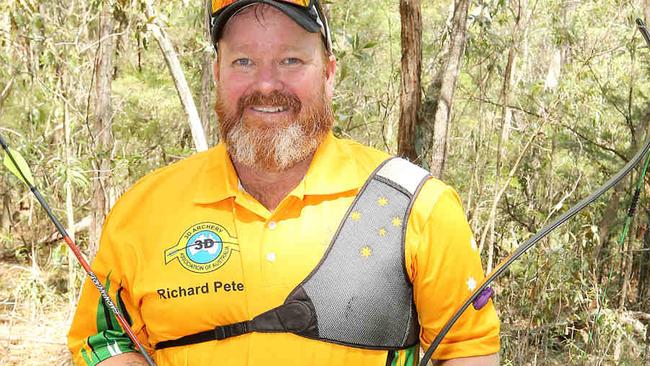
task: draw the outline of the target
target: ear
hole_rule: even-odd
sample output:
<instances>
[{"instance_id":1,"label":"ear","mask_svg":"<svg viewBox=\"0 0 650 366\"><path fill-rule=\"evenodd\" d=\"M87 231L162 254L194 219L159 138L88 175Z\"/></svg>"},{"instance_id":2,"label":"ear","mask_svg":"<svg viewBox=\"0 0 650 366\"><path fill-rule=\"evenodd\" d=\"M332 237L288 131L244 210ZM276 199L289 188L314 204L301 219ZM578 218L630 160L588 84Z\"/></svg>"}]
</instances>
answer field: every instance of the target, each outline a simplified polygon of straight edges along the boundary
<instances>
[{"instance_id":1,"label":"ear","mask_svg":"<svg viewBox=\"0 0 650 366\"><path fill-rule=\"evenodd\" d=\"M326 89L326 93L328 98L332 98L334 93L335 79L336 70L337 66L337 62L334 55L330 55L327 62L325 66Z\"/></svg>"}]
</instances>

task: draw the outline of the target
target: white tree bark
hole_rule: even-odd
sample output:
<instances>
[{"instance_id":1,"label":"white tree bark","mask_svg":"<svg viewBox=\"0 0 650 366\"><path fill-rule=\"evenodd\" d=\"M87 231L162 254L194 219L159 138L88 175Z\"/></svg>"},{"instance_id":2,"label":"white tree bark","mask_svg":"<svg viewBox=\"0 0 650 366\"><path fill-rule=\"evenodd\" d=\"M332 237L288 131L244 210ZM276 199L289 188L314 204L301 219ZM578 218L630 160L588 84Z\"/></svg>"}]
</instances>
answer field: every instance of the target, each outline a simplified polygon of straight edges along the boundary
<instances>
[{"instance_id":1,"label":"white tree bark","mask_svg":"<svg viewBox=\"0 0 650 366\"><path fill-rule=\"evenodd\" d=\"M98 30L99 46L97 52L94 78L95 82L94 118L93 127L96 135L92 138L96 154L93 163L94 172L93 183L93 222L90 230L89 247L89 257L93 259L98 249L103 224L111 206L111 200L109 194L112 170L111 159L111 152L114 146L112 131L112 121L113 113L111 96L112 84L114 43L112 35L114 27L112 8L109 2L105 2L99 19Z\"/></svg>"},{"instance_id":2,"label":"white tree bark","mask_svg":"<svg viewBox=\"0 0 650 366\"><path fill-rule=\"evenodd\" d=\"M561 73L562 61L562 53L560 49L555 49L550 63L548 69L547 74L545 79L544 88L547 90L556 90L559 85L559 81Z\"/></svg>"},{"instance_id":3,"label":"white tree bark","mask_svg":"<svg viewBox=\"0 0 650 366\"><path fill-rule=\"evenodd\" d=\"M439 75L441 83L439 95L433 124L434 124L430 171L435 178L442 178L444 170L447 154L447 145L449 124L451 120L451 113L456 82L460 71L466 36L467 28L467 17L470 0L455 0L452 18L452 28L449 49L449 53L446 61Z\"/></svg>"},{"instance_id":4,"label":"white tree bark","mask_svg":"<svg viewBox=\"0 0 650 366\"><path fill-rule=\"evenodd\" d=\"M197 151L205 151L208 147L204 131L199 114L190 89L186 79L176 52L164 28L160 23L157 17L152 4L152 0L145 0L146 15L149 20L147 24L147 28L154 37L162 53L170 72L183 107L188 118L195 147Z\"/></svg>"},{"instance_id":5,"label":"white tree bark","mask_svg":"<svg viewBox=\"0 0 650 366\"><path fill-rule=\"evenodd\" d=\"M71 175L71 166L74 153L72 147L71 129L72 129L67 103L63 102L64 148L64 155L66 171L64 187L66 196L66 219L68 231L70 238L75 241L76 232L74 229L75 222L73 200L73 191ZM76 297L76 270L77 266L74 254L71 250L68 250L67 262L68 268L68 296L69 304L74 308Z\"/></svg>"}]
</instances>

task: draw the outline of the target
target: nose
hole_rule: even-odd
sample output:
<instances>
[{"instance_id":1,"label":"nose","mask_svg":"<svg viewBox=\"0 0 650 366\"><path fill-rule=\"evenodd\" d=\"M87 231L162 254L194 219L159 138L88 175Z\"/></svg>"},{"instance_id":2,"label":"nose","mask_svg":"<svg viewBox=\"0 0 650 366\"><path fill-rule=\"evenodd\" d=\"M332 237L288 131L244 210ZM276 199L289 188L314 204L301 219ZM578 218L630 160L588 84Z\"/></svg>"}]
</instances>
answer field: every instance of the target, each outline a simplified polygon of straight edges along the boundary
<instances>
[{"instance_id":1,"label":"nose","mask_svg":"<svg viewBox=\"0 0 650 366\"><path fill-rule=\"evenodd\" d=\"M278 68L274 65L270 64L265 64L260 66L259 66L256 74L255 85L256 90L263 94L269 94L274 91L282 91L283 85Z\"/></svg>"}]
</instances>

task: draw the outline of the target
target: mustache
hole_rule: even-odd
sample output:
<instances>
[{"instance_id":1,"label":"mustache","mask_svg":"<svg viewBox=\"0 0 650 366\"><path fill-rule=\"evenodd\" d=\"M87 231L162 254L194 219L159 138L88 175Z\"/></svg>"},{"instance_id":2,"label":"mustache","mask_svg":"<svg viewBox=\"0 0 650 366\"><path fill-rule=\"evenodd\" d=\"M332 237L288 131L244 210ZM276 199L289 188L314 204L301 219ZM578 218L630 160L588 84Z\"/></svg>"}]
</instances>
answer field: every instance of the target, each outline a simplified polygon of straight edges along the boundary
<instances>
[{"instance_id":1,"label":"mustache","mask_svg":"<svg viewBox=\"0 0 650 366\"><path fill-rule=\"evenodd\" d=\"M238 110L240 117L246 108L253 106L266 106L281 107L291 109L297 113L302 109L302 103L296 96L292 94L275 90L268 94L264 94L258 91L254 92L239 99L238 104Z\"/></svg>"}]
</instances>

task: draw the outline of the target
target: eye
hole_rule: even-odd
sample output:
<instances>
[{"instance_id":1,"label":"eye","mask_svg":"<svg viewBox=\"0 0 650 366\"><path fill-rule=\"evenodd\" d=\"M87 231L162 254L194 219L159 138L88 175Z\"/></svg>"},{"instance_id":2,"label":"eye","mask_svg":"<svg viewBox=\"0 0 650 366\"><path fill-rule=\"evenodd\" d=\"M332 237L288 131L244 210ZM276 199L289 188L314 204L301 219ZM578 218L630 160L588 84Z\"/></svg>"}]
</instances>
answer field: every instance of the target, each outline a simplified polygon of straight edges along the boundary
<instances>
[{"instance_id":1,"label":"eye","mask_svg":"<svg viewBox=\"0 0 650 366\"><path fill-rule=\"evenodd\" d=\"M251 60L247 58L239 58L234 61L233 64L235 66L247 67L252 65L252 60Z\"/></svg>"},{"instance_id":2,"label":"eye","mask_svg":"<svg viewBox=\"0 0 650 366\"><path fill-rule=\"evenodd\" d=\"M290 66L302 64L302 60L298 58L294 57L290 57L288 58L284 58L286 59L282 60L282 65Z\"/></svg>"}]
</instances>

